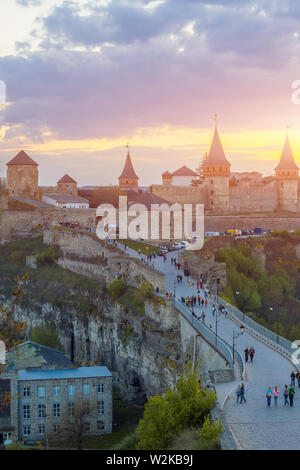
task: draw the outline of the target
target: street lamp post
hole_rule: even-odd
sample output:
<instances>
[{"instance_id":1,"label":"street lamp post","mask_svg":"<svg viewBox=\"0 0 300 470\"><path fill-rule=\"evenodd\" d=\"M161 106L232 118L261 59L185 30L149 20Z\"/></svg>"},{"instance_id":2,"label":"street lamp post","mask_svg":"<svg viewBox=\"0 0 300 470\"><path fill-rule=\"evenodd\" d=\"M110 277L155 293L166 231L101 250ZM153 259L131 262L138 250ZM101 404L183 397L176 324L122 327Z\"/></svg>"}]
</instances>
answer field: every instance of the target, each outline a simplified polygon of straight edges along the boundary
<instances>
[{"instance_id":1,"label":"street lamp post","mask_svg":"<svg viewBox=\"0 0 300 470\"><path fill-rule=\"evenodd\" d=\"M241 335L245 332L244 331L245 328L242 324L240 327L240 331L239 333L235 333L233 329L233 344L232 348L233 352L233 365L235 362L235 339L236 339Z\"/></svg>"},{"instance_id":2,"label":"street lamp post","mask_svg":"<svg viewBox=\"0 0 300 470\"><path fill-rule=\"evenodd\" d=\"M277 341L277 345L279 342L279 314L278 309L277 309L274 307L270 307L271 314L274 311L276 315L276 329Z\"/></svg>"},{"instance_id":3,"label":"street lamp post","mask_svg":"<svg viewBox=\"0 0 300 470\"><path fill-rule=\"evenodd\" d=\"M244 323L244 304L242 301L242 309L243 321ZM238 295L239 297L240 292L238 291L236 291L236 295Z\"/></svg>"}]
</instances>

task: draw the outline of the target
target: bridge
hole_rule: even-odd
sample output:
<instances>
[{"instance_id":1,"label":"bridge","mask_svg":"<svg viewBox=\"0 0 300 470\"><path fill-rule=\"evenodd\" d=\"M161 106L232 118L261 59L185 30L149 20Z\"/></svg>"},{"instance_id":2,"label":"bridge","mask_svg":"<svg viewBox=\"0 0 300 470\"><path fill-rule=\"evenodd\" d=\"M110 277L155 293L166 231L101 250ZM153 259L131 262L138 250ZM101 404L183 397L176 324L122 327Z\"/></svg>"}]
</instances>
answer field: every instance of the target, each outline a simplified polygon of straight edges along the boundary
<instances>
[{"instance_id":1,"label":"bridge","mask_svg":"<svg viewBox=\"0 0 300 470\"><path fill-rule=\"evenodd\" d=\"M183 274L172 265L171 258L178 256L175 252L171 252L166 255L166 262L160 257L152 258L151 264L154 263L154 269L165 274L166 278L166 291L175 295L174 303L177 309L193 323L196 331L203 335L208 341L214 342L220 353L233 365L233 356L238 369L234 382L216 384L218 400L223 410L227 422L235 439L237 448L245 450L294 450L299 449L300 427L300 388L296 388L296 392L293 407L283 405L283 389L285 384L289 385L291 370L298 371L297 358L300 354L294 344L263 327L241 312L221 299L209 298L207 308L196 306L192 309L198 317L205 312L205 323L200 322L181 301L181 297L197 295L196 282L192 285ZM277 408L273 402L269 409L266 405L266 391L269 386L278 386L280 393ZM246 393L245 392L246 403L242 404L237 403L235 389L244 380ZM213 314L213 305L217 306L217 302L226 308L227 315L218 315L218 334L216 339L215 326L217 312ZM255 350L253 363L243 361L244 349L253 346ZM140 255L135 251L127 248L126 253L133 257L146 260L145 255ZM235 339L235 347L233 352L233 335L237 336L240 331L241 323L245 327L244 332ZM177 283L177 274L182 274L183 282ZM205 294L202 290L201 297Z\"/></svg>"}]
</instances>

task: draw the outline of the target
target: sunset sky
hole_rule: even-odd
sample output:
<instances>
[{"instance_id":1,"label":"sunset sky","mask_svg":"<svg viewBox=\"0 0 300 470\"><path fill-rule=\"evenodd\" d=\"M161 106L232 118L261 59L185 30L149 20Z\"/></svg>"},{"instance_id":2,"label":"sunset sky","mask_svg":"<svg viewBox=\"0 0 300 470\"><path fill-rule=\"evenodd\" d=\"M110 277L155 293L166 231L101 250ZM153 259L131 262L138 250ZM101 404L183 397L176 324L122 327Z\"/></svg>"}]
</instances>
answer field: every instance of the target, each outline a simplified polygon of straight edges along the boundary
<instances>
[{"instance_id":1,"label":"sunset sky","mask_svg":"<svg viewBox=\"0 0 300 470\"><path fill-rule=\"evenodd\" d=\"M283 147L286 125L290 125L289 136L296 161L300 164L300 106L291 103L292 82L300 79L300 2L295 0L89 0L1 0L0 33L0 80L5 82L7 90L7 104L0 107L0 177L5 175L7 161L23 148L40 164L40 185L52 185L67 172L82 185L115 184L125 162L126 146L129 141L134 166L142 185L161 182L161 172L175 170L184 164L195 170L203 153L209 149L214 124L213 117L217 113L219 131L226 155L232 164L232 171L260 171L267 175L271 174Z\"/></svg>"}]
</instances>

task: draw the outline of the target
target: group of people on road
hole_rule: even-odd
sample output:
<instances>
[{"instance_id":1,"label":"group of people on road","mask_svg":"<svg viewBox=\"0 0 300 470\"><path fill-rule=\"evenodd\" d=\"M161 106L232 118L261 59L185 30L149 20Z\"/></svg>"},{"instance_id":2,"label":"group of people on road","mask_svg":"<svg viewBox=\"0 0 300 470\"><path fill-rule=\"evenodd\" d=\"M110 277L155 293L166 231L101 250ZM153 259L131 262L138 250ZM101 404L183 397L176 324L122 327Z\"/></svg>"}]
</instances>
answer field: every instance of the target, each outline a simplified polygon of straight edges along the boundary
<instances>
[{"instance_id":1,"label":"group of people on road","mask_svg":"<svg viewBox=\"0 0 300 470\"><path fill-rule=\"evenodd\" d=\"M253 362L254 354L255 354L255 350L253 346L251 346L249 350L247 346L244 351L245 355L245 362L247 363L250 356L250 358L251 363Z\"/></svg>"},{"instance_id":2,"label":"group of people on road","mask_svg":"<svg viewBox=\"0 0 300 470\"><path fill-rule=\"evenodd\" d=\"M284 387L283 393L284 401L284 405L293 406L294 403L295 387L294 385L290 384L290 386L286 385ZM267 407L271 407L272 397L274 400L274 405L277 406L278 402L279 394L280 396L279 388L276 386L274 386L274 390L270 385L266 391Z\"/></svg>"},{"instance_id":3,"label":"group of people on road","mask_svg":"<svg viewBox=\"0 0 300 470\"><path fill-rule=\"evenodd\" d=\"M197 305L197 300L199 308L201 306L207 308L208 304L208 303L207 299L201 298L199 294L198 297L194 296L188 297L181 296L181 302L190 307L193 307Z\"/></svg>"}]
</instances>

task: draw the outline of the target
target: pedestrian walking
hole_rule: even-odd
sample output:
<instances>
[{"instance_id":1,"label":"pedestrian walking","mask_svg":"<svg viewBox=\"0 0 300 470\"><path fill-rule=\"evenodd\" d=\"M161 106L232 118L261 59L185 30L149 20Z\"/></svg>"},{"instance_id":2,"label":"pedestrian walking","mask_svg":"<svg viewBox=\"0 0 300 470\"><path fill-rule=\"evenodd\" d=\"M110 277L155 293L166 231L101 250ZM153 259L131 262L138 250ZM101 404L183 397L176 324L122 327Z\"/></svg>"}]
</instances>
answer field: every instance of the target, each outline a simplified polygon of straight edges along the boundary
<instances>
[{"instance_id":1,"label":"pedestrian walking","mask_svg":"<svg viewBox=\"0 0 300 470\"><path fill-rule=\"evenodd\" d=\"M290 377L291 379L291 383L294 388L295 386L295 380L296 376L294 371L292 370Z\"/></svg>"},{"instance_id":2,"label":"pedestrian walking","mask_svg":"<svg viewBox=\"0 0 300 470\"><path fill-rule=\"evenodd\" d=\"M198 305L199 307L201 303L201 299L199 295L198 296Z\"/></svg>"},{"instance_id":3,"label":"pedestrian walking","mask_svg":"<svg viewBox=\"0 0 300 470\"><path fill-rule=\"evenodd\" d=\"M248 362L249 352L248 347L246 347L244 351L245 357L245 362Z\"/></svg>"},{"instance_id":4,"label":"pedestrian walking","mask_svg":"<svg viewBox=\"0 0 300 470\"><path fill-rule=\"evenodd\" d=\"M298 386L299 389L300 387L300 373L299 371L296 375Z\"/></svg>"},{"instance_id":5,"label":"pedestrian walking","mask_svg":"<svg viewBox=\"0 0 300 470\"><path fill-rule=\"evenodd\" d=\"M269 386L266 392L267 404L267 405L269 408L271 404L271 400L273 395L273 391L271 386Z\"/></svg>"},{"instance_id":6,"label":"pedestrian walking","mask_svg":"<svg viewBox=\"0 0 300 470\"><path fill-rule=\"evenodd\" d=\"M295 392L294 386L291 384L288 390L289 396L289 400L291 408L293 405L293 403Z\"/></svg>"},{"instance_id":7,"label":"pedestrian walking","mask_svg":"<svg viewBox=\"0 0 300 470\"><path fill-rule=\"evenodd\" d=\"M249 351L249 352L251 363L253 362L253 358L254 358L255 351L253 347L252 345Z\"/></svg>"},{"instance_id":8,"label":"pedestrian walking","mask_svg":"<svg viewBox=\"0 0 300 470\"><path fill-rule=\"evenodd\" d=\"M245 387L243 383L241 385L240 403L241 405L243 402L243 400L246 404L245 393Z\"/></svg>"},{"instance_id":9,"label":"pedestrian walking","mask_svg":"<svg viewBox=\"0 0 300 470\"><path fill-rule=\"evenodd\" d=\"M238 403L240 398L241 392L241 387L239 384L236 389L236 391L237 403Z\"/></svg>"},{"instance_id":10,"label":"pedestrian walking","mask_svg":"<svg viewBox=\"0 0 300 470\"><path fill-rule=\"evenodd\" d=\"M289 386L285 385L284 392L283 391L284 401L285 399L284 403L284 407L286 404L289 405L289 396L288 387Z\"/></svg>"},{"instance_id":11,"label":"pedestrian walking","mask_svg":"<svg viewBox=\"0 0 300 470\"><path fill-rule=\"evenodd\" d=\"M205 308L207 308L208 303L206 298L205 300Z\"/></svg>"},{"instance_id":12,"label":"pedestrian walking","mask_svg":"<svg viewBox=\"0 0 300 470\"><path fill-rule=\"evenodd\" d=\"M279 390L277 386L275 386L274 389L273 393L274 401L274 405L277 406L277 403L279 395Z\"/></svg>"},{"instance_id":13,"label":"pedestrian walking","mask_svg":"<svg viewBox=\"0 0 300 470\"><path fill-rule=\"evenodd\" d=\"M203 309L204 303L204 299L202 298L201 303Z\"/></svg>"}]
</instances>

